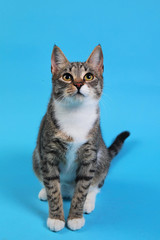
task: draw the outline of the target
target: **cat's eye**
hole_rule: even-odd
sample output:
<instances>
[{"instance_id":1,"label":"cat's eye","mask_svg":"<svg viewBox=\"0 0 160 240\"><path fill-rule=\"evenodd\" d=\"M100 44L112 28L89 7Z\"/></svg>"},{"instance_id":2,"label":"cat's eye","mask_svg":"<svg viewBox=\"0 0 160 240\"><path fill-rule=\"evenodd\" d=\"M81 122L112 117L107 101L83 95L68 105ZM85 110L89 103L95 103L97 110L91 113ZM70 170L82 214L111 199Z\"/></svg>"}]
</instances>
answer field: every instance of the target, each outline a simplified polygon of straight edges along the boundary
<instances>
[{"instance_id":1,"label":"cat's eye","mask_svg":"<svg viewBox=\"0 0 160 240\"><path fill-rule=\"evenodd\" d=\"M63 80L67 81L71 81L73 78L71 74L70 73L66 73L62 76Z\"/></svg>"},{"instance_id":2,"label":"cat's eye","mask_svg":"<svg viewBox=\"0 0 160 240\"><path fill-rule=\"evenodd\" d=\"M94 76L92 73L87 73L84 77L85 82L86 81L90 81L93 80Z\"/></svg>"}]
</instances>

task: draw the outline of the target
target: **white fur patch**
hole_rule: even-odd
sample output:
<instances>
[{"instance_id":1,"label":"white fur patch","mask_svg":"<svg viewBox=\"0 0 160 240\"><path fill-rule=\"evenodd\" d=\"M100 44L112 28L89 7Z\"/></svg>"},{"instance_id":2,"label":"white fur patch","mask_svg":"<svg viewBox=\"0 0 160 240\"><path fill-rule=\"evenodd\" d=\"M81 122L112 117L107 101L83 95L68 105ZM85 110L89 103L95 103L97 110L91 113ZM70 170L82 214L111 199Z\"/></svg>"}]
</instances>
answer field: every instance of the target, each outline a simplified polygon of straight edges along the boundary
<instances>
[{"instance_id":1,"label":"white fur patch","mask_svg":"<svg viewBox=\"0 0 160 240\"><path fill-rule=\"evenodd\" d=\"M80 89L80 93L82 93L85 97L89 95L90 92L88 87L85 83Z\"/></svg>"},{"instance_id":2,"label":"white fur patch","mask_svg":"<svg viewBox=\"0 0 160 240\"><path fill-rule=\"evenodd\" d=\"M78 104L73 107L64 105L56 101L54 101L55 105L55 116L58 121L60 125L60 127L66 134L74 139L74 142L83 143L87 141L87 136L94 123L97 118L97 101L87 99L82 103Z\"/></svg>"},{"instance_id":3,"label":"white fur patch","mask_svg":"<svg viewBox=\"0 0 160 240\"><path fill-rule=\"evenodd\" d=\"M84 212L87 213L91 213L95 208L96 195L100 192L100 189L96 187L90 187L89 192L88 192L84 206Z\"/></svg>"},{"instance_id":4,"label":"white fur patch","mask_svg":"<svg viewBox=\"0 0 160 240\"><path fill-rule=\"evenodd\" d=\"M46 189L44 188L42 188L38 195L38 198L43 201L46 201L47 200L47 196Z\"/></svg>"},{"instance_id":5,"label":"white fur patch","mask_svg":"<svg viewBox=\"0 0 160 240\"><path fill-rule=\"evenodd\" d=\"M76 153L78 149L81 145L82 144L76 143L70 143L68 146L68 150L66 154L66 163L60 163L60 175L61 189L62 195L63 197L72 198L74 191L75 183L74 181L76 176L77 164L75 160L76 160Z\"/></svg>"},{"instance_id":6,"label":"white fur patch","mask_svg":"<svg viewBox=\"0 0 160 240\"><path fill-rule=\"evenodd\" d=\"M79 218L68 220L67 224L70 229L73 230L77 230L83 227L85 223L85 221L84 216L83 218Z\"/></svg>"},{"instance_id":7,"label":"white fur patch","mask_svg":"<svg viewBox=\"0 0 160 240\"><path fill-rule=\"evenodd\" d=\"M52 231L59 231L63 229L65 225L65 222L61 220L57 219L54 219L48 218L47 223L48 228Z\"/></svg>"}]
</instances>

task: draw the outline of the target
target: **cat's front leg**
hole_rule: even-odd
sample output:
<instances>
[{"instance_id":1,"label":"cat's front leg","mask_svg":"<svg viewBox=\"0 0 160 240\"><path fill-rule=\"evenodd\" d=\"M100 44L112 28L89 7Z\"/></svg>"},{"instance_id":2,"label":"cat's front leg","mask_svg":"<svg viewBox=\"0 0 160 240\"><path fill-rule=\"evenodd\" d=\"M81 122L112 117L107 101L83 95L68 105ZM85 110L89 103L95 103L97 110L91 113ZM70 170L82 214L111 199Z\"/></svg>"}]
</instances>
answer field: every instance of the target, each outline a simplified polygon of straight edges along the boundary
<instances>
[{"instance_id":1,"label":"cat's front leg","mask_svg":"<svg viewBox=\"0 0 160 240\"><path fill-rule=\"evenodd\" d=\"M96 150L95 150L92 145L91 151L87 144L86 146L88 151L84 151L87 149L83 149L84 153L84 154L80 156L84 158L81 160L79 169L77 173L76 182L76 186L73 198L72 199L71 206L67 222L68 227L72 230L77 230L84 226L85 222L83 215L84 204L88 193L89 188L92 182L92 180L94 176L96 160Z\"/></svg>"},{"instance_id":2,"label":"cat's front leg","mask_svg":"<svg viewBox=\"0 0 160 240\"><path fill-rule=\"evenodd\" d=\"M49 153L45 153L43 157L43 165L42 169L43 175L43 182L46 190L49 207L49 216L47 221L47 225L50 230L53 231L59 231L64 228L65 224L63 208L63 203L61 194L60 189L60 181L58 165L55 159L55 156Z\"/></svg>"}]
</instances>

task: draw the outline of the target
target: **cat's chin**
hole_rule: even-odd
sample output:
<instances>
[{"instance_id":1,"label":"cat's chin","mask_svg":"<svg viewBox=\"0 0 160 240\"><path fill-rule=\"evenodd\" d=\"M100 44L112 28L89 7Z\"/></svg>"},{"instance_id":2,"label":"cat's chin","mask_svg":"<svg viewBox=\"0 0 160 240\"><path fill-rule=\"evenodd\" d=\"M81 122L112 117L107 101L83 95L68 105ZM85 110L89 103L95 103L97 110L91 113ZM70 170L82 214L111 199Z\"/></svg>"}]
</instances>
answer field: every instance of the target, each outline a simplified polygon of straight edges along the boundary
<instances>
[{"instance_id":1,"label":"cat's chin","mask_svg":"<svg viewBox=\"0 0 160 240\"><path fill-rule=\"evenodd\" d=\"M73 96L75 99L82 100L83 101L85 97L86 96L81 93L77 93Z\"/></svg>"},{"instance_id":2,"label":"cat's chin","mask_svg":"<svg viewBox=\"0 0 160 240\"><path fill-rule=\"evenodd\" d=\"M76 107L80 106L81 104L82 106L85 101L84 100L84 96L75 96L70 99L67 99L66 101L66 105L73 107L75 106Z\"/></svg>"},{"instance_id":3,"label":"cat's chin","mask_svg":"<svg viewBox=\"0 0 160 240\"><path fill-rule=\"evenodd\" d=\"M69 108L75 108L86 105L86 106L91 105L97 105L99 101L99 99L95 99L89 96L86 96L82 94L76 93L75 95L69 96L60 101L57 101L56 99L56 103L61 105L62 106Z\"/></svg>"},{"instance_id":4,"label":"cat's chin","mask_svg":"<svg viewBox=\"0 0 160 240\"><path fill-rule=\"evenodd\" d=\"M66 105L70 106L68 105L73 106L77 106L83 104L85 102L86 98L83 94L79 93L76 93L76 94L70 97L66 97L63 102L62 100L61 102L62 104Z\"/></svg>"}]
</instances>

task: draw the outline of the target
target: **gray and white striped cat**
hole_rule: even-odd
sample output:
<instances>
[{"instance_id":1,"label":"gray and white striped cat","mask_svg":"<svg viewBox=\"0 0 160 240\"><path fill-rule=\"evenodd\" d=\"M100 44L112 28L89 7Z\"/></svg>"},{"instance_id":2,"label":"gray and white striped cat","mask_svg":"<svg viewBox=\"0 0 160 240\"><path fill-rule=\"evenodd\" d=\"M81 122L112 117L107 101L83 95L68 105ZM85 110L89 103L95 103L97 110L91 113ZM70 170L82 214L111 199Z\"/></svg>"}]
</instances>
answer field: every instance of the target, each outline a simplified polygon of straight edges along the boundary
<instances>
[{"instance_id":1,"label":"gray and white striped cat","mask_svg":"<svg viewBox=\"0 0 160 240\"><path fill-rule=\"evenodd\" d=\"M68 227L72 230L80 229L84 225L85 221L83 213L89 213L93 211L95 207L96 196L103 184L109 168L111 160L119 151L124 141L129 135L127 131L120 134L109 148L106 147L101 135L100 120L99 101L102 93L103 85L103 54L100 44L93 51L86 62L69 62L58 47L54 46L51 58L51 71L53 75L52 80L53 87L51 96L47 111L42 120L37 141L37 145L33 154L33 166L35 173L44 186L40 192L38 197L42 200L48 200L49 208L49 216L47 222L49 229L53 231L58 231L64 228L65 222L63 207L63 202L62 198L71 198L72 200L69 215L67 221Z\"/></svg>"}]
</instances>

